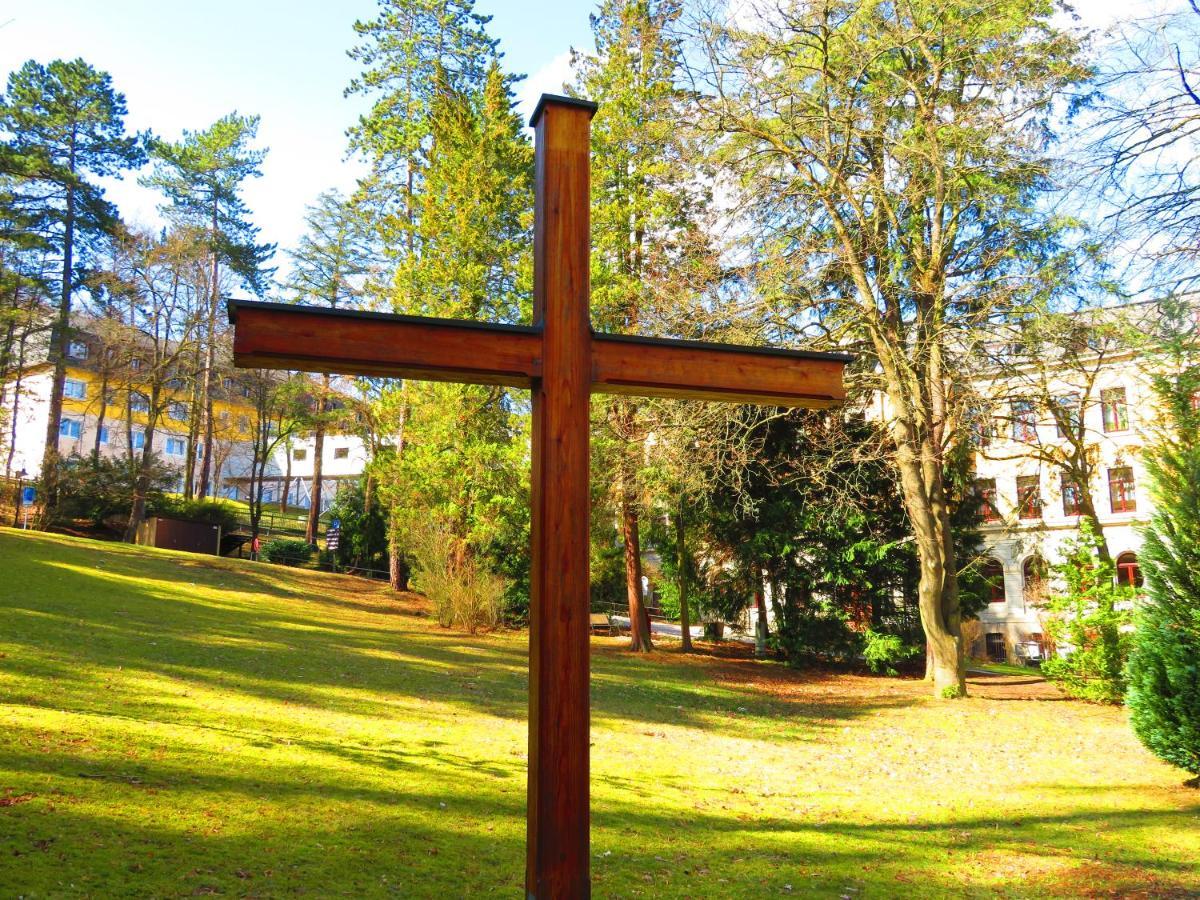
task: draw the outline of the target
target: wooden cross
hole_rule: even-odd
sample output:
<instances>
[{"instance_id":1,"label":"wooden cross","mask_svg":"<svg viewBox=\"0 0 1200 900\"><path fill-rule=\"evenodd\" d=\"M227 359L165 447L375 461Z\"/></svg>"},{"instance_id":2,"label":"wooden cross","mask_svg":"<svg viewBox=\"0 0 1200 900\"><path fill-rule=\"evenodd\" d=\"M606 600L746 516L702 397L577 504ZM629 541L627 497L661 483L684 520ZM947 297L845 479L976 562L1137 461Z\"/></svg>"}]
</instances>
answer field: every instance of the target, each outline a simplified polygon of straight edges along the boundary
<instances>
[{"instance_id":1,"label":"wooden cross","mask_svg":"<svg viewBox=\"0 0 1200 900\"><path fill-rule=\"evenodd\" d=\"M532 116L535 138L534 326L526 327L239 301L231 303L230 315L235 324L234 359L238 366L503 385L532 390L532 550L529 679L529 731L526 886L528 898L580 898L589 896L589 403L593 392L820 408L830 407L845 399L841 373L850 356L593 333L589 318L590 120L597 106L585 100L543 95Z\"/></svg>"}]
</instances>

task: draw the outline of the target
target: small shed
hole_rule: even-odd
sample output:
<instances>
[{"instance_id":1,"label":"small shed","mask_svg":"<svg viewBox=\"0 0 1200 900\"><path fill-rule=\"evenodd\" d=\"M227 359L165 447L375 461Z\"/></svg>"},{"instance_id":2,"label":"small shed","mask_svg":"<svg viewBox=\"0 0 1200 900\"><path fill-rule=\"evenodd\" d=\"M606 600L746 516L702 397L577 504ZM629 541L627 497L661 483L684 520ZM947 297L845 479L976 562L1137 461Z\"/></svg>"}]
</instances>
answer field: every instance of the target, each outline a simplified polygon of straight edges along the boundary
<instances>
[{"instance_id":1,"label":"small shed","mask_svg":"<svg viewBox=\"0 0 1200 900\"><path fill-rule=\"evenodd\" d=\"M137 532L137 544L147 546L198 553L218 555L221 541L221 531L220 526L207 523L160 517L154 517L144 520L139 526Z\"/></svg>"}]
</instances>

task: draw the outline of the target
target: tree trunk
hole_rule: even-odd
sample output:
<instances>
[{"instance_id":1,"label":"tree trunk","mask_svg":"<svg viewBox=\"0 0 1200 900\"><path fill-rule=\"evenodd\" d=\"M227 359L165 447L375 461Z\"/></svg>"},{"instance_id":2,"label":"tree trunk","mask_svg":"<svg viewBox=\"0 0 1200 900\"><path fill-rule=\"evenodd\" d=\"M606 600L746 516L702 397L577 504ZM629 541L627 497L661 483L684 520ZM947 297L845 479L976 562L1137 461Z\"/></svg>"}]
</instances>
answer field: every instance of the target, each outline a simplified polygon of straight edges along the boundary
<instances>
[{"instance_id":1,"label":"tree trunk","mask_svg":"<svg viewBox=\"0 0 1200 900\"><path fill-rule=\"evenodd\" d=\"M761 658L767 656L767 642L768 632L767 609L765 600L763 570L760 563L756 562L752 564L752 575L754 582L754 595L756 611L755 646L755 655Z\"/></svg>"},{"instance_id":2,"label":"tree trunk","mask_svg":"<svg viewBox=\"0 0 1200 900\"><path fill-rule=\"evenodd\" d=\"M279 510L281 514L287 514L288 499L290 494L292 462L292 449L289 443L285 448L285 472L279 506Z\"/></svg>"},{"instance_id":3,"label":"tree trunk","mask_svg":"<svg viewBox=\"0 0 1200 900\"><path fill-rule=\"evenodd\" d=\"M626 476L620 510L624 551L627 596L631 637L630 649L635 652L649 652L652 648L649 618L642 598L642 571L640 553L639 520L634 498Z\"/></svg>"},{"instance_id":4,"label":"tree trunk","mask_svg":"<svg viewBox=\"0 0 1200 900\"><path fill-rule=\"evenodd\" d=\"M100 388L100 403L96 425L96 432L92 454L94 459L99 460L101 445L101 437L107 413L107 398L109 379L109 374L106 362L102 377Z\"/></svg>"},{"instance_id":5,"label":"tree trunk","mask_svg":"<svg viewBox=\"0 0 1200 900\"><path fill-rule=\"evenodd\" d=\"M311 545L316 543L318 533L322 490L323 448L325 428L323 421L319 421L314 432L313 470L310 493L311 502L306 529L306 539Z\"/></svg>"},{"instance_id":6,"label":"tree trunk","mask_svg":"<svg viewBox=\"0 0 1200 900\"><path fill-rule=\"evenodd\" d=\"M148 492L150 467L153 460L153 452L152 448L156 422L154 413L158 397L154 396L152 400L145 430L141 461L135 483L130 515L124 538L127 543L135 543L138 525L145 519L145 505Z\"/></svg>"},{"instance_id":7,"label":"tree trunk","mask_svg":"<svg viewBox=\"0 0 1200 900\"><path fill-rule=\"evenodd\" d=\"M50 361L54 367L41 476L42 502L39 527L44 530L48 528L53 518L58 501L59 433L61 424L67 350L69 346L71 305L73 282L73 249L75 218L75 190L69 186L66 193L66 208L64 220L63 255L59 306L55 329L49 348ZM70 169L74 174L74 149L71 150Z\"/></svg>"},{"instance_id":8,"label":"tree trunk","mask_svg":"<svg viewBox=\"0 0 1200 900\"><path fill-rule=\"evenodd\" d=\"M690 630L690 622L688 569L689 569L685 537L684 499L681 493L679 500L678 510L675 517L679 599L682 651L686 653L693 651Z\"/></svg>"},{"instance_id":9,"label":"tree trunk","mask_svg":"<svg viewBox=\"0 0 1200 900\"><path fill-rule=\"evenodd\" d=\"M920 567L918 602L922 627L927 641L927 678L931 680L936 695L948 698L966 696L966 689L959 603L949 510L945 497L939 464L922 465L910 448L900 445L898 457L902 488L917 544Z\"/></svg>"}]
</instances>

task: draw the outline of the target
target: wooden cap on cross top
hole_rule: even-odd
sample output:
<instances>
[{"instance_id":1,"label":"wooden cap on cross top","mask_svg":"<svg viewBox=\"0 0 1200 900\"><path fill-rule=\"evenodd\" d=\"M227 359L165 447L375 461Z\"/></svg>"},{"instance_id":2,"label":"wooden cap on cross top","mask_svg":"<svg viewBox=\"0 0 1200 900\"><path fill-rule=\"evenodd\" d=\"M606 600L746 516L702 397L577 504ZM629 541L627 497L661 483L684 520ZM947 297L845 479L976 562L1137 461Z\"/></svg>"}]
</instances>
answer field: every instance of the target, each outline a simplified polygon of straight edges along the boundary
<instances>
[{"instance_id":1,"label":"wooden cap on cross top","mask_svg":"<svg viewBox=\"0 0 1200 900\"><path fill-rule=\"evenodd\" d=\"M561 95L543 93L529 119L529 127L536 128L546 105L555 105L579 108L588 111L590 119L598 109L598 104L593 101Z\"/></svg>"}]
</instances>

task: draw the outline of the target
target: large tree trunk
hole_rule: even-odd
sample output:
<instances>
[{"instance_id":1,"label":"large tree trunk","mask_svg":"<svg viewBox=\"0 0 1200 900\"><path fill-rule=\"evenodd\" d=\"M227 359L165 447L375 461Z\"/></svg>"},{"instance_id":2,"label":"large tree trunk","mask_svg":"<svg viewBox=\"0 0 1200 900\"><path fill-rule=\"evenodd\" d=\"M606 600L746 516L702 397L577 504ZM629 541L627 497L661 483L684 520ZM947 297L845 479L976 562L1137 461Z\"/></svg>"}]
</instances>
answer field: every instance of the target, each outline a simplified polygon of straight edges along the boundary
<instances>
[{"instance_id":1,"label":"large tree trunk","mask_svg":"<svg viewBox=\"0 0 1200 900\"><path fill-rule=\"evenodd\" d=\"M149 484L149 473L153 458L153 442L156 425L156 418L153 412L157 407L157 395L151 401L151 410L144 433L144 441L141 460L135 482L130 514L124 538L127 543L135 543L138 527L145 517L145 508ZM132 433L131 426L128 433Z\"/></svg>"},{"instance_id":2,"label":"large tree trunk","mask_svg":"<svg viewBox=\"0 0 1200 900\"><path fill-rule=\"evenodd\" d=\"M631 486L626 479L623 485L621 507L620 511L624 552L627 596L631 637L630 649L636 652L646 652L652 650L649 616L642 598L642 573L638 514Z\"/></svg>"},{"instance_id":3,"label":"large tree trunk","mask_svg":"<svg viewBox=\"0 0 1200 900\"><path fill-rule=\"evenodd\" d=\"M54 368L51 388L46 436L41 471L42 503L39 527L44 530L48 528L54 516L58 501L59 435L61 424L67 352L69 348L71 306L73 282L73 249L75 218L75 190L68 187L66 194L66 208L64 220L63 253L59 306L54 333L49 348L49 356ZM74 173L74 149L71 150L70 167Z\"/></svg>"},{"instance_id":4,"label":"large tree trunk","mask_svg":"<svg viewBox=\"0 0 1200 900\"><path fill-rule=\"evenodd\" d=\"M314 432L314 449L313 470L310 493L311 502L306 529L306 539L311 545L316 543L319 527L319 519L321 512L323 456L323 447L325 432L325 427L323 421L319 421Z\"/></svg>"},{"instance_id":5,"label":"large tree trunk","mask_svg":"<svg viewBox=\"0 0 1200 900\"><path fill-rule=\"evenodd\" d=\"M682 651L686 653L693 650L690 629L690 608L688 572L689 568L685 538L684 500L681 494L675 519L676 529L676 541L678 576L677 575L679 601Z\"/></svg>"},{"instance_id":6,"label":"large tree trunk","mask_svg":"<svg viewBox=\"0 0 1200 900\"><path fill-rule=\"evenodd\" d=\"M943 697L965 696L966 688L955 558L950 521L950 510L946 499L940 465L929 451L924 454L930 461L924 466L908 446L900 445L898 459L905 502L916 539L920 569L918 588L918 603L922 627L927 641L927 677L932 680L935 693Z\"/></svg>"}]
</instances>

